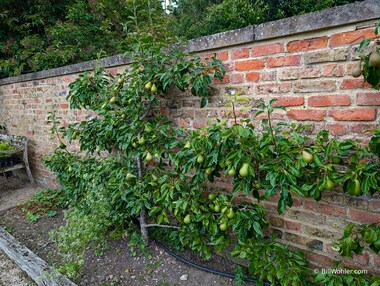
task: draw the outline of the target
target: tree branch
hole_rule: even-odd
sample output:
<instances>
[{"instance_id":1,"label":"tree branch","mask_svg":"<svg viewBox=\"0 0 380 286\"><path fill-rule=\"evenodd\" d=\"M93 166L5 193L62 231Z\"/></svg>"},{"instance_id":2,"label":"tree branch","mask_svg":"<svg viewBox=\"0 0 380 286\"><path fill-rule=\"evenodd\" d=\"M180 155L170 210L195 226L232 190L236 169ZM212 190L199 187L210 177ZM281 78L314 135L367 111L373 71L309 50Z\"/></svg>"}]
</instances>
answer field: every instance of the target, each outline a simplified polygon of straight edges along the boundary
<instances>
[{"instance_id":1,"label":"tree branch","mask_svg":"<svg viewBox=\"0 0 380 286\"><path fill-rule=\"evenodd\" d=\"M147 227L157 227L170 228L179 229L179 227L177 226L168 225L154 224L145 224L140 226Z\"/></svg>"},{"instance_id":2,"label":"tree branch","mask_svg":"<svg viewBox=\"0 0 380 286\"><path fill-rule=\"evenodd\" d=\"M152 103L154 102L150 101L147 107L147 109L145 113L138 119L141 120L145 119L145 118L149 113L151 111Z\"/></svg>"}]
</instances>

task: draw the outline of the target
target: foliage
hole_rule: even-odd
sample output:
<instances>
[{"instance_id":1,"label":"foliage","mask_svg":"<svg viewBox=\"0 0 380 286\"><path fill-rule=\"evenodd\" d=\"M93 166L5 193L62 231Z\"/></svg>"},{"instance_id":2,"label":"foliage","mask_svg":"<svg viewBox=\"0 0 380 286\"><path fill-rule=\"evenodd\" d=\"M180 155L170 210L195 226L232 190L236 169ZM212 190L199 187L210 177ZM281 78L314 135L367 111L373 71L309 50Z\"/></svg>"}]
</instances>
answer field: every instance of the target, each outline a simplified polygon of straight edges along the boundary
<instances>
[{"instance_id":1,"label":"foliage","mask_svg":"<svg viewBox=\"0 0 380 286\"><path fill-rule=\"evenodd\" d=\"M269 21L300 15L317 11L333 7L347 4L355 2L359 1L347 0L316 0L318 1L310 0L301 0L303 1L295 0L286 1L278 0L267 0L268 9L266 14Z\"/></svg>"},{"instance_id":2,"label":"foliage","mask_svg":"<svg viewBox=\"0 0 380 286\"><path fill-rule=\"evenodd\" d=\"M0 154L0 158L3 157L7 157L10 155L8 154L6 153L8 152L1 152L2 151L10 151L15 149L15 146L11 145L8 141L4 141L0 140Z\"/></svg>"},{"instance_id":3,"label":"foliage","mask_svg":"<svg viewBox=\"0 0 380 286\"><path fill-rule=\"evenodd\" d=\"M192 38L283 18L315 11L335 6L354 2L354 0L284 1L274 0L269 1L255 0L177 0L173 10L173 15L165 13L160 0L130 0L126 1L118 0L98 0L94 1L82 0L37 0L27 1L17 0L13 1L7 0L0 3L0 77L13 76L24 73L42 70L79 62L122 53L130 44L127 39L130 32L136 32L135 25L131 25L130 19L138 10L142 15L146 11L150 12L155 25L163 25L168 29L174 29L176 35L187 38ZM140 30L149 28L149 16L145 13L144 17L140 18Z\"/></svg>"},{"instance_id":4,"label":"foliage","mask_svg":"<svg viewBox=\"0 0 380 286\"><path fill-rule=\"evenodd\" d=\"M192 177L191 184L203 184L207 180L213 182L215 177L230 175L233 179L233 194L235 195L241 192L247 197L252 194L258 200L268 199L277 193L281 195L278 204L278 213L283 213L287 206L292 207L292 193L320 200L324 190L331 189L336 185L343 185L343 190L353 195L370 194L379 190L379 167L375 158L367 147L362 147L359 142L355 142L351 140L339 141L333 138L329 138L328 132L323 130L318 133L313 142L309 136L302 135L302 128L295 125L281 122L274 126L271 117L273 110L281 108L272 105L273 101L268 105L260 104L256 117L265 111L269 117L262 120L263 130L256 130L255 125L248 119L242 120L246 125L237 124L227 127L227 119L207 127L189 132L190 140L190 148L178 153L180 162L176 164L182 168L181 173L186 174L195 168L196 174ZM302 154L303 150L311 153L313 159L307 163ZM248 173L244 176L239 174L245 164L248 164ZM204 159L201 164L196 159L200 156ZM236 172L229 173L232 169ZM261 188L265 193L260 193ZM355 185L358 181L360 186Z\"/></svg>"},{"instance_id":5,"label":"foliage","mask_svg":"<svg viewBox=\"0 0 380 286\"><path fill-rule=\"evenodd\" d=\"M360 43L359 48L357 54L360 59L358 66L354 69L352 73L354 77L358 77L362 74L365 81L372 85L373 89L379 90L380 88L380 40L375 40L365 39ZM380 26L380 20L376 25L374 31L375 35L378 35L378 31ZM376 57L376 59L373 58Z\"/></svg>"},{"instance_id":6,"label":"foliage","mask_svg":"<svg viewBox=\"0 0 380 286\"><path fill-rule=\"evenodd\" d=\"M68 197L65 195L63 190L44 189L40 190L33 194L32 198L21 206L23 211L27 216L30 221L35 222L41 217L41 215L45 214L49 217L56 216L56 211L67 207L67 201Z\"/></svg>"},{"instance_id":7,"label":"foliage","mask_svg":"<svg viewBox=\"0 0 380 286\"><path fill-rule=\"evenodd\" d=\"M210 5L207 9L201 6L203 11L194 18L191 16L196 12L186 9L188 6L193 7L194 3L187 3L185 0L184 3L179 2L179 8L175 13L179 16L178 23L175 27L179 30L178 33L192 38L216 33L248 26L248 25L266 22L265 21L265 13L267 7L262 0L253 1L251 0L226 0L222 1L217 1L218 3L214 5ZM200 7L195 9L197 13ZM211 4L215 4L210 1L207 1ZM198 19L203 16L201 21ZM190 16L189 13L193 13Z\"/></svg>"},{"instance_id":8,"label":"foliage","mask_svg":"<svg viewBox=\"0 0 380 286\"><path fill-rule=\"evenodd\" d=\"M238 286L242 286L246 285L245 280L247 278L244 272L242 267L238 265L235 265L234 272L234 277L235 275L234 281L235 285Z\"/></svg>"},{"instance_id":9,"label":"foliage","mask_svg":"<svg viewBox=\"0 0 380 286\"><path fill-rule=\"evenodd\" d=\"M0 141L0 151L6 151L15 149L16 148L9 143L10 142L4 141Z\"/></svg>"},{"instance_id":10,"label":"foliage","mask_svg":"<svg viewBox=\"0 0 380 286\"><path fill-rule=\"evenodd\" d=\"M174 10L174 14L176 18L175 27L178 35L189 39L224 31L245 27L249 25L262 23L321 10L328 8L355 2L355 0L321 0L317 1L307 0L303 1L295 0L290 1L272 0L267 1L255 0L240 0L236 1L228 0L199 0L195 1L189 0L176 0L177 4Z\"/></svg>"},{"instance_id":11,"label":"foliage","mask_svg":"<svg viewBox=\"0 0 380 286\"><path fill-rule=\"evenodd\" d=\"M258 279L258 285L263 284L265 280L269 281L273 286L278 282L282 285L308 285L308 282L306 278L310 271L307 267L307 262L301 251L291 252L288 247L274 241L274 238L264 240L255 240L249 239L245 241L240 241L237 247L232 253L232 255L242 258L247 258L251 263L248 269L249 273Z\"/></svg>"},{"instance_id":12,"label":"foliage","mask_svg":"<svg viewBox=\"0 0 380 286\"><path fill-rule=\"evenodd\" d=\"M374 253L378 254L380 250L380 224L368 224L356 225L351 223L345 227L344 234L342 238L341 238L335 243L334 248L338 251L341 256L346 256L351 257L355 254L359 254L363 252L365 245L371 249Z\"/></svg>"},{"instance_id":13,"label":"foliage","mask_svg":"<svg viewBox=\"0 0 380 286\"><path fill-rule=\"evenodd\" d=\"M370 139L369 146L370 149L373 154L377 155L378 158L380 158L380 130L374 130L374 136Z\"/></svg>"},{"instance_id":14,"label":"foliage","mask_svg":"<svg viewBox=\"0 0 380 286\"><path fill-rule=\"evenodd\" d=\"M128 44L123 40L128 32L132 31L132 27L128 23L129 17L133 15L133 7L141 11L149 3L152 7L152 12L157 20L165 17L160 1L156 0L140 0L138 5L133 6L134 1L125 1L119 0L115 1L105 0L90 1L84 0L56 0L10 1L1 1L0 8L0 47L0 77L12 76L27 72L37 71L93 59L96 59L101 51L102 56L108 56L122 53Z\"/></svg>"},{"instance_id":15,"label":"foliage","mask_svg":"<svg viewBox=\"0 0 380 286\"><path fill-rule=\"evenodd\" d=\"M334 269L327 269L330 271L320 271L315 275L314 280L317 284L323 283L323 285L336 285L349 286L353 285L362 286L378 286L380 281L379 277L373 276L369 278L364 275L360 270L349 269L345 268L337 268L340 266L340 262L335 262L334 264L336 268Z\"/></svg>"},{"instance_id":16,"label":"foliage","mask_svg":"<svg viewBox=\"0 0 380 286\"><path fill-rule=\"evenodd\" d=\"M2 157L6 157L9 155L5 153L1 153L1 151L8 151L13 150L16 148L10 144L10 143L6 141L1 141L0 139L0 158Z\"/></svg>"},{"instance_id":17,"label":"foliage","mask_svg":"<svg viewBox=\"0 0 380 286\"><path fill-rule=\"evenodd\" d=\"M63 256L61 264L58 266L58 270L69 277L73 277L77 275L84 263L84 255L87 247L94 249L97 255L101 255L106 246L105 234L107 233L112 223L109 199L103 192L88 192L85 197L82 204L70 209L65 213L66 225L50 233L51 239L58 243L58 248ZM87 207L90 203L91 208Z\"/></svg>"}]
</instances>

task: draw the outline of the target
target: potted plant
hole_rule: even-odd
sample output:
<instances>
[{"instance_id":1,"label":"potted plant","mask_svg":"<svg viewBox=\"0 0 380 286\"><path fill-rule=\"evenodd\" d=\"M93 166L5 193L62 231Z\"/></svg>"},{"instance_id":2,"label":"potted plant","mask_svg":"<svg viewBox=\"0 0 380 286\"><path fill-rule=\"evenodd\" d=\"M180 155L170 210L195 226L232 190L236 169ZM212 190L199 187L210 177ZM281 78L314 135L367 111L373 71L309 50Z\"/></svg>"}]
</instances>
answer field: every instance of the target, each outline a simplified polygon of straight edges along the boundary
<instances>
[{"instance_id":1,"label":"potted plant","mask_svg":"<svg viewBox=\"0 0 380 286\"><path fill-rule=\"evenodd\" d=\"M15 165L19 162L19 159L17 155L20 151L18 148L10 144L9 142L5 141L0 141L0 168L5 167L9 167Z\"/></svg>"}]
</instances>

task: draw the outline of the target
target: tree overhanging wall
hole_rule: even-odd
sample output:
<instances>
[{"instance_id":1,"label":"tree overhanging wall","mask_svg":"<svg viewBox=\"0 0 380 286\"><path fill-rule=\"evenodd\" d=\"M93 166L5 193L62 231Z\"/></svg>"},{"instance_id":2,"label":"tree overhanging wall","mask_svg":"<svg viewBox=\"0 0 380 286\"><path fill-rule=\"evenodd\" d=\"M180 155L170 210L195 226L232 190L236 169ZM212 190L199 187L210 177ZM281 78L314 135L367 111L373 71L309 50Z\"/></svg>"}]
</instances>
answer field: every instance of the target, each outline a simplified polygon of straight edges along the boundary
<instances>
[{"instance_id":1,"label":"tree overhanging wall","mask_svg":"<svg viewBox=\"0 0 380 286\"><path fill-rule=\"evenodd\" d=\"M177 125L189 128L197 128L205 124L208 119L223 118L232 118L225 105L227 93L240 92L250 99L250 105L276 98L287 110L276 113L276 119L311 125L314 133L324 128L330 130L331 134L344 138L369 139L364 130L380 127L380 93L375 91L360 78L356 79L350 75L358 60L354 52L364 38L374 38L373 28L380 11L377 1L365 1L328 10L201 38L191 42L185 48L206 57L215 56L226 64L227 73L223 82L216 82L207 107L202 110L198 99L186 94L173 94L172 100L165 107ZM41 185L54 186L55 181L43 165L41 157L54 149L56 143L50 140L50 127L46 125L48 112L56 110L66 123L82 120L87 114L80 111L70 111L66 98L69 83L73 81L79 73L95 66L93 61L51 70L0 80L0 125L6 125L8 134L26 135L30 139L31 159L34 176ZM348 222L367 223L380 222L380 197L367 197L353 198L338 191L325 193L323 202L317 203L311 200L296 197L292 208L283 215L277 215L275 199L267 203L272 226L284 241L306 251L308 258L316 265L329 266L337 255L331 248L331 242L340 237L343 228ZM366 252L345 263L350 266L380 274L380 258ZM114 73L121 72L128 63L128 59L119 56L101 60L101 64ZM252 116L246 112L239 112L239 117Z\"/></svg>"}]
</instances>

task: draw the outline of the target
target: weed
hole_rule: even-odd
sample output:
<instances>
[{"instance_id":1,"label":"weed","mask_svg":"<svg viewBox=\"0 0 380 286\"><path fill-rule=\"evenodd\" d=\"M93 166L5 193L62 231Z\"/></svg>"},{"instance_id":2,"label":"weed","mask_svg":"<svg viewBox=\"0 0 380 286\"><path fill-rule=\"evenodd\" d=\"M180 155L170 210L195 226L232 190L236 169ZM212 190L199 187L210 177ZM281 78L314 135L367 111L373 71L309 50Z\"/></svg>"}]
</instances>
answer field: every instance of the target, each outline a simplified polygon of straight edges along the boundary
<instances>
[{"instance_id":1,"label":"weed","mask_svg":"<svg viewBox=\"0 0 380 286\"><path fill-rule=\"evenodd\" d=\"M35 214L31 212L27 212L26 215L28 220L32 223L34 223L38 221L38 220L41 216L39 214Z\"/></svg>"},{"instance_id":2,"label":"weed","mask_svg":"<svg viewBox=\"0 0 380 286\"><path fill-rule=\"evenodd\" d=\"M64 208L68 206L68 201L63 190L43 189L33 194L32 198L21 206L22 212L26 214L27 218L32 222L36 222L41 216L45 214L49 217L53 217L57 215L57 211Z\"/></svg>"},{"instance_id":3,"label":"weed","mask_svg":"<svg viewBox=\"0 0 380 286\"><path fill-rule=\"evenodd\" d=\"M148 274L152 274L155 270L161 266L162 262L159 260L155 260L157 261L153 261L148 263L147 262L145 266L148 268Z\"/></svg>"},{"instance_id":4,"label":"weed","mask_svg":"<svg viewBox=\"0 0 380 286\"><path fill-rule=\"evenodd\" d=\"M241 266L237 265L235 265L234 273L235 275L235 280L234 282L236 286L242 286L246 285L245 280L246 276Z\"/></svg>"}]
</instances>

